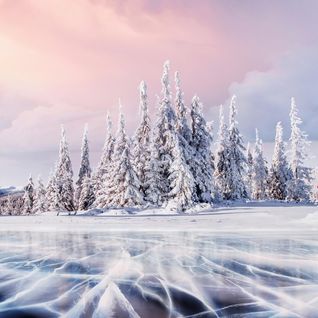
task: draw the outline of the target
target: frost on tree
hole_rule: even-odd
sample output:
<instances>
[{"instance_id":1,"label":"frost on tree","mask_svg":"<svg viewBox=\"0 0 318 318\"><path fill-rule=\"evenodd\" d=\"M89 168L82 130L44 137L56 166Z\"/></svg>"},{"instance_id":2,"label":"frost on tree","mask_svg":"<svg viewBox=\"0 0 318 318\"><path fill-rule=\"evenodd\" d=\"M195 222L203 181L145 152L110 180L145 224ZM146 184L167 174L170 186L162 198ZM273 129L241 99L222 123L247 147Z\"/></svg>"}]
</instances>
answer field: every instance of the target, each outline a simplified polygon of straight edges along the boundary
<instances>
[{"instance_id":1,"label":"frost on tree","mask_svg":"<svg viewBox=\"0 0 318 318\"><path fill-rule=\"evenodd\" d=\"M32 214L33 210L34 200L34 196L35 192L34 189L34 185L33 181L32 176L30 176L27 184L24 189L23 204L23 209L22 213L25 214Z\"/></svg>"},{"instance_id":2,"label":"frost on tree","mask_svg":"<svg viewBox=\"0 0 318 318\"><path fill-rule=\"evenodd\" d=\"M74 200L73 173L71 161L69 153L68 142L67 144L64 127L62 127L58 161L56 167L54 175L54 204L57 211L74 211Z\"/></svg>"},{"instance_id":3,"label":"frost on tree","mask_svg":"<svg viewBox=\"0 0 318 318\"><path fill-rule=\"evenodd\" d=\"M291 99L290 123L291 123L290 152L290 161L291 179L289 183L288 190L288 200L299 202L302 201L309 201L311 194L311 187L310 183L312 179L311 174L311 169L305 166L305 161L308 156L308 150L309 144L308 138L306 133L300 129L302 121L298 115L298 110L294 98Z\"/></svg>"},{"instance_id":4,"label":"frost on tree","mask_svg":"<svg viewBox=\"0 0 318 318\"><path fill-rule=\"evenodd\" d=\"M228 182L229 180L228 189L226 200L238 200L247 198L248 196L246 188L244 181L245 168L246 162L245 153L244 155L245 149L242 137L237 126L238 126L236 119L237 112L236 101L236 96L233 96L230 104L229 127L228 138L229 156L230 166Z\"/></svg>"},{"instance_id":5,"label":"frost on tree","mask_svg":"<svg viewBox=\"0 0 318 318\"><path fill-rule=\"evenodd\" d=\"M143 80L139 85L140 103L139 107L141 116L141 121L133 139L132 162L138 178L140 182L140 190L144 197L148 201L153 201L148 197L149 179L151 178L150 174L153 173L150 171L151 151L151 125L148 108L148 103L147 88L146 84Z\"/></svg>"},{"instance_id":6,"label":"frost on tree","mask_svg":"<svg viewBox=\"0 0 318 318\"><path fill-rule=\"evenodd\" d=\"M78 207L78 202L81 195L81 193L83 186L83 182L86 177L90 178L91 176L91 170L89 156L88 134L88 129L87 124L84 129L83 140L82 138L81 155L81 159L79 172L78 179L76 182L75 201L75 203Z\"/></svg>"},{"instance_id":7,"label":"frost on tree","mask_svg":"<svg viewBox=\"0 0 318 318\"><path fill-rule=\"evenodd\" d=\"M104 207L107 206L107 184L109 181L109 177L112 167L114 148L114 144L115 140L112 131L112 122L109 114L107 114L107 132L105 142L103 147L102 154L100 161L96 170L92 178L92 182L96 198L95 199L94 206L100 206Z\"/></svg>"},{"instance_id":8,"label":"frost on tree","mask_svg":"<svg viewBox=\"0 0 318 318\"><path fill-rule=\"evenodd\" d=\"M174 160L170 168L169 180L171 184L171 190L169 194L170 201L174 203L178 211L183 211L190 207L194 204L193 199L193 195L195 188L194 179L191 170L184 157L184 154L181 146L175 147L173 152Z\"/></svg>"},{"instance_id":9,"label":"frost on tree","mask_svg":"<svg viewBox=\"0 0 318 318\"><path fill-rule=\"evenodd\" d=\"M246 158L247 162L246 167L246 173L245 182L248 194L248 198L252 196L252 182L253 164L253 157L251 148L250 143L248 143L246 149Z\"/></svg>"},{"instance_id":10,"label":"frost on tree","mask_svg":"<svg viewBox=\"0 0 318 318\"><path fill-rule=\"evenodd\" d=\"M259 137L257 129L256 131L256 140L254 148L253 156L252 175L252 198L255 200L262 200L266 199L267 182L268 172L266 165L266 162L264 158L262 146L262 141Z\"/></svg>"},{"instance_id":11,"label":"frost on tree","mask_svg":"<svg viewBox=\"0 0 318 318\"><path fill-rule=\"evenodd\" d=\"M169 80L169 62L167 61L164 65L163 75L161 80L162 86L162 95L160 102L157 120L155 124L154 135L153 142L155 146L157 163L158 185L163 201L167 201L169 198L169 194L171 189L169 180L170 168L174 159L173 156L173 151L176 146L175 129L175 124L176 120L174 111L171 104L171 98Z\"/></svg>"},{"instance_id":12,"label":"frost on tree","mask_svg":"<svg viewBox=\"0 0 318 318\"><path fill-rule=\"evenodd\" d=\"M47 210L47 206L46 193L45 187L42 180L40 176L38 178L38 185L35 192L35 196L33 210L34 213L41 213L46 211Z\"/></svg>"},{"instance_id":13,"label":"frost on tree","mask_svg":"<svg viewBox=\"0 0 318 318\"><path fill-rule=\"evenodd\" d=\"M229 142L228 137L228 128L226 124L224 118L223 107L221 104L219 115L219 128L218 133L217 146L215 160L215 169L214 174L216 190L219 196L219 200L227 200L230 196L230 162Z\"/></svg>"},{"instance_id":14,"label":"frost on tree","mask_svg":"<svg viewBox=\"0 0 318 318\"><path fill-rule=\"evenodd\" d=\"M276 132L275 141L274 152L270 169L269 173L268 186L268 194L271 199L278 200L285 200L287 196L287 186L291 177L291 175L285 151L285 144L283 140L283 128L281 122L278 122L276 126Z\"/></svg>"},{"instance_id":15,"label":"frost on tree","mask_svg":"<svg viewBox=\"0 0 318 318\"><path fill-rule=\"evenodd\" d=\"M140 189L140 183L136 173L133 168L129 147L130 145L125 130L125 122L123 113L120 111L120 120L114 148L114 163L111 170L108 183L106 186L106 205L100 204L98 208L113 207L133 207L143 205L143 198Z\"/></svg>"},{"instance_id":16,"label":"frost on tree","mask_svg":"<svg viewBox=\"0 0 318 318\"><path fill-rule=\"evenodd\" d=\"M78 204L78 210L87 210L91 207L95 200L94 188L90 177L86 175L83 180L82 184L82 188L79 199Z\"/></svg>"},{"instance_id":17,"label":"frost on tree","mask_svg":"<svg viewBox=\"0 0 318 318\"><path fill-rule=\"evenodd\" d=\"M211 151L212 138L207 126L206 122L203 116L202 109L202 105L198 97L194 96L192 100L190 116L191 116L192 134L191 146L192 146L194 155L192 159L192 173L194 177L196 197L199 202L211 202L212 198L213 188L213 171L211 163L212 154Z\"/></svg>"}]
</instances>

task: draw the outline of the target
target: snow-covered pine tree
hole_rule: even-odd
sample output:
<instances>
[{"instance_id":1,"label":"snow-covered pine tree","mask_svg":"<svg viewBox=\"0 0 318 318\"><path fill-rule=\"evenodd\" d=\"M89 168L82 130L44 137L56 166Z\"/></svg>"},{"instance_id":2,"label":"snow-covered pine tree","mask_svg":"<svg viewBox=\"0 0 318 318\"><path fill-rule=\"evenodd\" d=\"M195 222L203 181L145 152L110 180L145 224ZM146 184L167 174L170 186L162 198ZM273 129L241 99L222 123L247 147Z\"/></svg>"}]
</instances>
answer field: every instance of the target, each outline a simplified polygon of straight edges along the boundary
<instances>
[{"instance_id":1,"label":"snow-covered pine tree","mask_svg":"<svg viewBox=\"0 0 318 318\"><path fill-rule=\"evenodd\" d=\"M176 115L176 130L179 136L183 137L183 138L187 144L185 145L181 144L181 147L187 151L192 139L192 132L190 127L189 126L187 118L188 111L186 106L185 105L183 97L183 91L181 90L180 81L180 77L179 72L175 72L175 83L176 95L175 99ZM191 153L187 156L191 157L193 154ZM185 158L189 161L190 158ZM182 138L180 141L183 142ZM188 154L186 152L185 155L186 155Z\"/></svg>"},{"instance_id":2,"label":"snow-covered pine tree","mask_svg":"<svg viewBox=\"0 0 318 318\"><path fill-rule=\"evenodd\" d=\"M262 146L262 141L259 137L258 131L256 128L256 138L253 155L252 178L252 198L255 200L264 200L267 195L267 185L268 171L266 166L266 162L264 158Z\"/></svg>"},{"instance_id":3,"label":"snow-covered pine tree","mask_svg":"<svg viewBox=\"0 0 318 318\"><path fill-rule=\"evenodd\" d=\"M65 130L62 126L61 133L61 138L59 152L59 156L54 175L54 185L55 207L59 213L61 211L74 211L74 196L73 177L73 173L71 161L70 157L69 152L68 144L66 140Z\"/></svg>"},{"instance_id":4,"label":"snow-covered pine tree","mask_svg":"<svg viewBox=\"0 0 318 318\"><path fill-rule=\"evenodd\" d=\"M272 159L271 167L269 172L268 185L268 194L271 199L278 200L285 200L287 196L287 186L291 177L291 173L289 168L287 159L285 151L285 144L283 140L283 128L281 122L278 122L276 126L276 133L275 140L274 153Z\"/></svg>"},{"instance_id":5,"label":"snow-covered pine tree","mask_svg":"<svg viewBox=\"0 0 318 318\"><path fill-rule=\"evenodd\" d=\"M247 162L246 167L246 177L245 181L246 187L248 193L248 197L252 197L252 182L253 164L253 157L251 148L250 143L248 143L246 149L246 158Z\"/></svg>"},{"instance_id":6,"label":"snow-covered pine tree","mask_svg":"<svg viewBox=\"0 0 318 318\"><path fill-rule=\"evenodd\" d=\"M35 192L34 189L34 185L33 180L31 174L28 181L28 184L24 187L23 205L23 209L22 213L25 214L32 214L33 210L34 200L34 196Z\"/></svg>"},{"instance_id":7,"label":"snow-covered pine tree","mask_svg":"<svg viewBox=\"0 0 318 318\"><path fill-rule=\"evenodd\" d=\"M229 189L230 165L230 159L228 133L228 128L225 122L224 117L223 107L221 104L219 114L219 128L218 133L217 146L215 160L215 169L214 173L215 183L216 190L219 195L219 200L223 199L225 200L230 197Z\"/></svg>"},{"instance_id":8,"label":"snow-covered pine tree","mask_svg":"<svg viewBox=\"0 0 318 318\"><path fill-rule=\"evenodd\" d=\"M41 213L46 211L47 209L46 191L41 177L39 175L38 180L38 186L36 189L35 194L35 198L33 208L33 212L36 213Z\"/></svg>"},{"instance_id":9,"label":"snow-covered pine tree","mask_svg":"<svg viewBox=\"0 0 318 318\"><path fill-rule=\"evenodd\" d=\"M198 97L194 96L192 100L190 116L191 116L192 133L191 144L193 151L194 155L192 159L191 169L194 178L196 199L200 202L211 202L212 198L212 193L214 192L213 185L213 171L211 161L212 155L211 151L212 137L208 130L207 125L202 113L202 105Z\"/></svg>"},{"instance_id":10,"label":"snow-covered pine tree","mask_svg":"<svg viewBox=\"0 0 318 318\"><path fill-rule=\"evenodd\" d=\"M184 157L184 153L182 150L182 146L178 145L173 151L174 160L170 168L169 180L171 184L171 190L169 194L170 202L176 205L177 211L183 211L190 207L194 204L193 198L193 194L195 189L194 179L191 170ZM177 143L180 141L176 141Z\"/></svg>"},{"instance_id":11,"label":"snow-covered pine tree","mask_svg":"<svg viewBox=\"0 0 318 318\"><path fill-rule=\"evenodd\" d=\"M305 161L308 157L308 153L307 151L310 143L309 143L307 134L299 128L302 122L302 121L298 115L298 111L294 97L291 100L291 108L290 115L291 131L290 144L291 148L290 153L290 168L292 177L289 183L288 190L288 200L299 202L302 201L309 201L311 194L311 185L310 185L312 178L311 174L313 170L305 166Z\"/></svg>"},{"instance_id":12,"label":"snow-covered pine tree","mask_svg":"<svg viewBox=\"0 0 318 318\"><path fill-rule=\"evenodd\" d=\"M5 202L4 210L6 215L17 215L19 214L15 206L15 204L14 200L13 195L9 195L8 194L7 199Z\"/></svg>"},{"instance_id":13,"label":"snow-covered pine tree","mask_svg":"<svg viewBox=\"0 0 318 318\"><path fill-rule=\"evenodd\" d=\"M106 195L108 199L106 202L106 206L99 204L98 208L104 208L109 206L114 207L131 207L143 205L143 198L140 189L140 183L131 163L131 156L129 150L129 142L125 130L125 122L123 113L120 106L120 117L118 131L115 142L113 166L109 178L109 182L105 185L106 189Z\"/></svg>"},{"instance_id":14,"label":"snow-covered pine tree","mask_svg":"<svg viewBox=\"0 0 318 318\"><path fill-rule=\"evenodd\" d=\"M162 204L162 198L160 188L159 186L160 182L160 176L158 172L159 170L158 165L159 167L159 151L157 146L151 139L151 144L150 148L151 152L151 157L147 167L146 165L146 170L148 171L146 180L145 181L145 195L147 202L148 202L155 206L161 206Z\"/></svg>"},{"instance_id":15,"label":"snow-covered pine tree","mask_svg":"<svg viewBox=\"0 0 318 318\"><path fill-rule=\"evenodd\" d=\"M75 201L76 206L78 206L78 202L81 195L82 187L83 182L86 177L90 178L91 176L91 170L89 156L88 132L88 127L86 123L84 130L81 149L81 159L79 172L78 179L76 182L76 188L74 201Z\"/></svg>"},{"instance_id":16,"label":"snow-covered pine tree","mask_svg":"<svg viewBox=\"0 0 318 318\"><path fill-rule=\"evenodd\" d=\"M176 146L175 142L177 139L175 138L176 132L176 120L174 111L171 104L171 97L169 79L169 70L170 68L168 60L164 63L163 74L161 81L162 85L162 98L161 96L157 119L155 125L153 142L154 150L158 153L153 154L157 160L156 164L157 166L157 175L158 187L161 193L162 201L167 202L169 198L169 194L171 189L169 178L171 165L174 160L173 155L173 150Z\"/></svg>"},{"instance_id":17,"label":"snow-covered pine tree","mask_svg":"<svg viewBox=\"0 0 318 318\"><path fill-rule=\"evenodd\" d=\"M88 177L88 175L86 175L83 180L82 184L82 188L79 199L78 204L78 210L86 210L90 208L94 202L95 201L95 197L94 190L91 178Z\"/></svg>"},{"instance_id":18,"label":"snow-covered pine tree","mask_svg":"<svg viewBox=\"0 0 318 318\"><path fill-rule=\"evenodd\" d=\"M54 197L56 194L54 180L55 182L54 173L52 169L49 174L48 181L46 187L46 201L47 209L48 211L52 211L55 210L55 202Z\"/></svg>"},{"instance_id":19,"label":"snow-covered pine tree","mask_svg":"<svg viewBox=\"0 0 318 318\"><path fill-rule=\"evenodd\" d=\"M139 107L141 116L141 121L139 126L133 139L132 162L138 178L140 182L140 191L148 202L146 193L148 193L147 189L148 185L149 174L151 173L150 169L151 151L151 123L148 110L148 103L147 88L146 84L143 80L139 85L140 103Z\"/></svg>"},{"instance_id":20,"label":"snow-covered pine tree","mask_svg":"<svg viewBox=\"0 0 318 318\"><path fill-rule=\"evenodd\" d=\"M229 123L229 130L228 134L229 142L229 152L230 168L228 182L229 180L228 189L228 197L225 199L232 200L237 200L244 199L248 197L248 195L244 181L244 179L246 160L244 152L245 152L245 148L243 142L243 140L238 128L238 124L236 120L237 111L236 100L236 96L233 96L231 100L230 106Z\"/></svg>"},{"instance_id":21,"label":"snow-covered pine tree","mask_svg":"<svg viewBox=\"0 0 318 318\"><path fill-rule=\"evenodd\" d=\"M107 132L101 158L97 168L92 178L92 182L94 190L95 196L95 201L93 205L96 206L106 207L108 203L107 188L107 184L110 180L109 176L112 169L114 152L114 145L115 139L112 132L112 122L109 113L107 115Z\"/></svg>"}]
</instances>

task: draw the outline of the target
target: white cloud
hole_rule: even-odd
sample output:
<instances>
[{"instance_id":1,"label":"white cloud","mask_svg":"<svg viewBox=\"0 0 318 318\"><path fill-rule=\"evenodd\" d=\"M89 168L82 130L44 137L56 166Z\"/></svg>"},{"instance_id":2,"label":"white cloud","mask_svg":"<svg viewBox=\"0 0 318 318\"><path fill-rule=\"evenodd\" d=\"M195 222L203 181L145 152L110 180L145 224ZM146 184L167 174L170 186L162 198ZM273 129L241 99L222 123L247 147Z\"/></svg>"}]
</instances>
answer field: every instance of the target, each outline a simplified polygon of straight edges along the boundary
<instances>
[{"instance_id":1,"label":"white cloud","mask_svg":"<svg viewBox=\"0 0 318 318\"><path fill-rule=\"evenodd\" d=\"M290 97L295 97L299 108L300 114L303 120L303 128L309 135L311 139L318 140L318 96L317 92L318 84L318 48L310 48L312 49L301 50L285 55L269 70L264 72L255 71L249 72L241 83L233 83L229 89L230 95L235 94L238 96L239 112L238 118L241 125L242 131L249 139L254 137L255 128L259 128L264 140L272 140L274 137L274 128L278 120L283 122L286 128L285 137L289 134L289 120L288 116L290 107Z\"/></svg>"}]
</instances>

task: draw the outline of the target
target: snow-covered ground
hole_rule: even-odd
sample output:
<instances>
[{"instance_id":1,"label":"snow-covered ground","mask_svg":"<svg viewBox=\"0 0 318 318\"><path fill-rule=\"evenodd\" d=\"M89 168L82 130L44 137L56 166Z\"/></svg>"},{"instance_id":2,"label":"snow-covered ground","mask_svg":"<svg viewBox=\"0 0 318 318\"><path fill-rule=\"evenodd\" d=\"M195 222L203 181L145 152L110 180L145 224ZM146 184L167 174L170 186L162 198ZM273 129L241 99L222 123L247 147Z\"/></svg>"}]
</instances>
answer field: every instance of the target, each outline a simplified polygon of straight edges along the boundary
<instances>
[{"instance_id":1,"label":"snow-covered ground","mask_svg":"<svg viewBox=\"0 0 318 318\"><path fill-rule=\"evenodd\" d=\"M174 215L171 211L149 210L133 214L120 210L102 212L92 211L73 216L63 215L57 216L52 213L34 216L0 217L0 317L67 317L71 318L102 317L188 318L209 317L317 317L318 296L318 208L314 206L288 206L251 203L245 206L236 206L195 209L190 214Z\"/></svg>"},{"instance_id":2,"label":"snow-covered ground","mask_svg":"<svg viewBox=\"0 0 318 318\"><path fill-rule=\"evenodd\" d=\"M252 203L242 206L236 205L232 205L225 207L217 207L213 208L209 207L196 208L183 214L177 214L172 211L161 209L150 209L136 212L123 210L108 210L103 213L99 210L93 210L86 212L80 212L75 216L71 216L66 213L61 213L58 218L54 212L48 212L41 215L31 216L0 216L0 231L14 230L51 231L108 231L112 230L129 231L168 231L182 230L180 231L196 230L216 232L269 231L289 231L293 232L314 231L318 231L318 207L314 206L307 206L270 203Z\"/></svg>"}]
</instances>

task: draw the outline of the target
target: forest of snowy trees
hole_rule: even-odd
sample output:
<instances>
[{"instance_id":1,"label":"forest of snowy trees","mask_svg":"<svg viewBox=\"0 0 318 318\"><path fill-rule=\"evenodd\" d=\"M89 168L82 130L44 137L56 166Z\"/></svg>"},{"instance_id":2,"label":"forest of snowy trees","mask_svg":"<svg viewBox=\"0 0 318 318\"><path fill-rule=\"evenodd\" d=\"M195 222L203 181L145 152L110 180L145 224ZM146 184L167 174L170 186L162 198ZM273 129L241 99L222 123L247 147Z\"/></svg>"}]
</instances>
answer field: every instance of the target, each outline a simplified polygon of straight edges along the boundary
<instances>
[{"instance_id":1,"label":"forest of snowy trees","mask_svg":"<svg viewBox=\"0 0 318 318\"><path fill-rule=\"evenodd\" d=\"M38 178L36 187L31 176L22 196L9 195L0 202L0 214L12 215L41 213L47 211L76 211L97 208L102 209L132 207L140 208L169 206L181 211L201 203L219 203L238 200L272 200L306 202L311 201L312 184L311 169L305 165L308 154L308 143L307 136L301 129L301 122L295 100L291 100L290 120L291 132L289 143L284 142L282 123L277 122L274 152L271 163L266 162L263 152L261 139L257 130L254 147L248 144L246 148L237 123L237 99L233 95L229 107L229 119L225 118L222 105L220 109L217 139L213 140L212 125L206 122L203 113L203 107L198 96L193 97L191 105L187 107L184 102L179 73L175 73L175 87L173 99L170 83L170 62L166 62L163 68L161 96L158 100L157 119L151 124L148 107L147 87L145 82L140 83L140 123L134 135L130 138L126 132L124 115L120 105L117 132L114 133L110 116L107 117L107 132L100 160L95 170L90 169L88 130L85 126L82 142L80 169L74 184L72 165L64 128L62 127L58 159L46 185Z\"/></svg>"}]
</instances>

